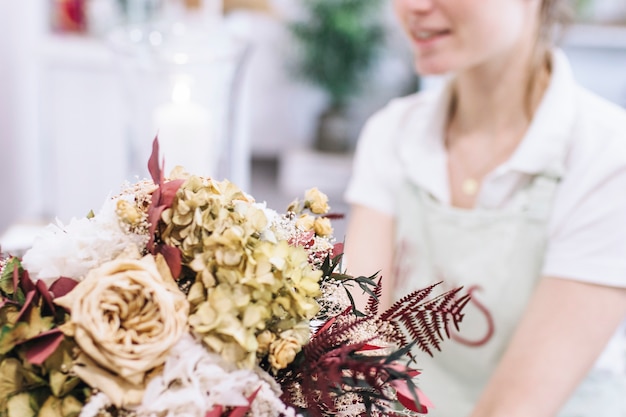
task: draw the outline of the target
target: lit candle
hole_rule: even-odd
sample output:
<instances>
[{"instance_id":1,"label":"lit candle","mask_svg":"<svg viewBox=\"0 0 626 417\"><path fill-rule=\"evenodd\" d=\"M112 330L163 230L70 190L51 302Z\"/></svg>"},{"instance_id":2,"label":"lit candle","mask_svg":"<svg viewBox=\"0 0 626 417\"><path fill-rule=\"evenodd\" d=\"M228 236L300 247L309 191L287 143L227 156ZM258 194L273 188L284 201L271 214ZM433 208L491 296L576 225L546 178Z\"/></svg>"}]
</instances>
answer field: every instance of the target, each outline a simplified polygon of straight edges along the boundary
<instances>
[{"instance_id":1,"label":"lit candle","mask_svg":"<svg viewBox=\"0 0 626 417\"><path fill-rule=\"evenodd\" d=\"M191 91L188 80L184 78L178 78L175 83L172 93L172 101L164 104L156 108L153 117L153 122L158 133L161 152L165 160L168 171L177 165L182 165L188 172L198 175L209 176L215 176L219 159L219 152L216 134L209 109L191 101Z\"/></svg>"}]
</instances>

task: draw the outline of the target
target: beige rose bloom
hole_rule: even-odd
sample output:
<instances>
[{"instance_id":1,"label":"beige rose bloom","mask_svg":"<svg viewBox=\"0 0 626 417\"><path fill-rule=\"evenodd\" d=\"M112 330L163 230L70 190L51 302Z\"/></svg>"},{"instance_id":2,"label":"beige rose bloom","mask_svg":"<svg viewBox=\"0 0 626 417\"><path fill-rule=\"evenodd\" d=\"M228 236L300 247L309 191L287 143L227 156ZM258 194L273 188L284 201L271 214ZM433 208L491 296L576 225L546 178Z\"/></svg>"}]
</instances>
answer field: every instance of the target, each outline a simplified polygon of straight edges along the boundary
<instances>
[{"instance_id":1,"label":"beige rose bloom","mask_svg":"<svg viewBox=\"0 0 626 417\"><path fill-rule=\"evenodd\" d=\"M136 405L140 403L151 371L163 365L170 349L186 331L189 306L184 294L179 290L161 256L155 258L149 255L141 259L116 259L90 271L84 280L80 283L66 296L56 299L55 303L72 311L69 326L65 331L71 335L82 350L72 369L87 384L104 392L116 406Z\"/></svg>"},{"instance_id":2,"label":"beige rose bloom","mask_svg":"<svg viewBox=\"0 0 626 417\"><path fill-rule=\"evenodd\" d=\"M314 226L314 230L316 235L324 237L329 236L333 234L333 230L330 219L323 217L319 217L315 219Z\"/></svg>"},{"instance_id":3,"label":"beige rose bloom","mask_svg":"<svg viewBox=\"0 0 626 417\"><path fill-rule=\"evenodd\" d=\"M269 362L274 370L278 370L286 368L289 364L293 362L297 354L301 349L301 345L296 337L286 337L281 337L270 344Z\"/></svg>"},{"instance_id":4,"label":"beige rose bloom","mask_svg":"<svg viewBox=\"0 0 626 417\"><path fill-rule=\"evenodd\" d=\"M326 214L330 209L328 202L328 197L323 193L315 187L310 189L305 192L305 203L310 209L314 214Z\"/></svg>"},{"instance_id":5,"label":"beige rose bloom","mask_svg":"<svg viewBox=\"0 0 626 417\"><path fill-rule=\"evenodd\" d=\"M299 216L299 217L296 221L296 225L300 230L307 231L314 229L315 219L313 216L307 214L303 214Z\"/></svg>"},{"instance_id":6,"label":"beige rose bloom","mask_svg":"<svg viewBox=\"0 0 626 417\"><path fill-rule=\"evenodd\" d=\"M258 347L257 351L261 354L264 354L268 352L270 348L272 342L276 341L276 335L269 330L265 330L258 335L257 336Z\"/></svg>"}]
</instances>

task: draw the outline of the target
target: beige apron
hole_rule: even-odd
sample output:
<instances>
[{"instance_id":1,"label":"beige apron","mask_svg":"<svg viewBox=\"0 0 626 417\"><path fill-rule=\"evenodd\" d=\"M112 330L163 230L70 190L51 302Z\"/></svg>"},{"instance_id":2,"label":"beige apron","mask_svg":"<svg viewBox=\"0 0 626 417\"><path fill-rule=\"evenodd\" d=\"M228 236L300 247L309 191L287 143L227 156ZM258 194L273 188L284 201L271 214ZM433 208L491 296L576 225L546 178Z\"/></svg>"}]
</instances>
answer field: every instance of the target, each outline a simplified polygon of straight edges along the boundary
<instances>
[{"instance_id":1,"label":"beige apron","mask_svg":"<svg viewBox=\"0 0 626 417\"><path fill-rule=\"evenodd\" d=\"M407 183L398 204L395 275L397 279L396 298L435 282L444 281L444 288L450 289L462 285L473 297L465 310L465 316L459 332L452 332L452 340L446 341L441 352L436 352L432 359L424 353L419 356L418 367L424 370L417 384L433 402L435 406L429 417L467 417L499 360L540 277L547 243L547 223L559 174L538 175L523 189L517 193L510 208L499 210L476 209L466 210L443 205L417 186ZM558 417L626 417L626 384L623 376L593 370Z\"/></svg>"}]
</instances>

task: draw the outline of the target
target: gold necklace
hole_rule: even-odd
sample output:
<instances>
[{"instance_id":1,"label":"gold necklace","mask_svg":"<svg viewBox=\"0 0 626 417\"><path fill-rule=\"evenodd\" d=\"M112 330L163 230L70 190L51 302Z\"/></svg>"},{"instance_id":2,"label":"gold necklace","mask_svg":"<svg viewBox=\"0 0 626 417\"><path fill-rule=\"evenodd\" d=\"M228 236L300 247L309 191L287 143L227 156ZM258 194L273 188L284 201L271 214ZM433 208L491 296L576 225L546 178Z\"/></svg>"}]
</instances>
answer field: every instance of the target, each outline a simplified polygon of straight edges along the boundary
<instances>
[{"instance_id":1,"label":"gold necklace","mask_svg":"<svg viewBox=\"0 0 626 417\"><path fill-rule=\"evenodd\" d=\"M528 126L526 126L521 131L517 140L513 141L509 146L505 146L497 152L493 152L490 158L487 159L485 163L481 165L479 170L475 170L475 175L466 175L469 171L464 163L463 158L457 157L456 161L461 170L461 174L466 177L461 180L461 190L463 194L469 197L474 197L480 189L481 185L481 179L490 172L493 167L495 161L504 156L513 152L523 138ZM450 119L453 119L457 104L456 96L454 93L451 99L449 111ZM447 127L447 135L445 139L448 150L448 159L453 154L449 151L451 142L450 133L450 123Z\"/></svg>"},{"instance_id":2,"label":"gold necklace","mask_svg":"<svg viewBox=\"0 0 626 417\"><path fill-rule=\"evenodd\" d=\"M475 179L470 177L463 180L462 183L461 189L464 194L468 196L475 196L479 188L479 182Z\"/></svg>"},{"instance_id":3,"label":"gold necklace","mask_svg":"<svg viewBox=\"0 0 626 417\"><path fill-rule=\"evenodd\" d=\"M461 159L457 158L457 164L461 169L461 174L465 177L461 181L461 190L466 196L473 197L477 194L480 188L480 182L478 178L479 174L475 175L467 175L468 171L462 162ZM489 167L486 164L485 167Z\"/></svg>"},{"instance_id":4,"label":"gold necklace","mask_svg":"<svg viewBox=\"0 0 626 417\"><path fill-rule=\"evenodd\" d=\"M469 174L469 171L464 163L463 159L457 156L454 159L457 165L460 169L460 173L463 178L461 181L461 190L463 194L469 197L474 197L478 192L480 190L481 182L480 178L484 177L491 169L494 162L503 154L510 150L505 150L501 152L494 153L485 163L480 166L480 169L474 171L476 174ZM449 151L449 157L451 154Z\"/></svg>"}]
</instances>

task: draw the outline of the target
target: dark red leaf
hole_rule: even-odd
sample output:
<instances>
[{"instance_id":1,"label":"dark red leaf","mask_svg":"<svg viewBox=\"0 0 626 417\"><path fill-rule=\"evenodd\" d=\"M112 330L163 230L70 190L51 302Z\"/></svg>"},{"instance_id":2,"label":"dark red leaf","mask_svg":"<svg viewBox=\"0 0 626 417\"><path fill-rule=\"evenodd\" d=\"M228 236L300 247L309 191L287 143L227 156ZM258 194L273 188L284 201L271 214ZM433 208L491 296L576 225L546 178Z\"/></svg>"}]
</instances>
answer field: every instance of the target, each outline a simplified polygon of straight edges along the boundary
<instances>
[{"instance_id":1,"label":"dark red leaf","mask_svg":"<svg viewBox=\"0 0 626 417\"><path fill-rule=\"evenodd\" d=\"M428 407L432 408L434 406L427 397L418 389L416 389L419 404L416 403L412 393L407 384L406 381L399 380L391 381L391 385L396 389L398 401L405 407L410 410L420 413L425 414L428 412Z\"/></svg>"},{"instance_id":2,"label":"dark red leaf","mask_svg":"<svg viewBox=\"0 0 626 417\"><path fill-rule=\"evenodd\" d=\"M344 244L340 242L334 245L331 254L331 258L333 259L338 256L343 254L344 252Z\"/></svg>"},{"instance_id":3,"label":"dark red leaf","mask_svg":"<svg viewBox=\"0 0 626 417\"><path fill-rule=\"evenodd\" d=\"M330 319L321 327L317 330L313 337L317 337L318 335L326 332L335 322L337 318L337 316L336 316Z\"/></svg>"},{"instance_id":4,"label":"dark red leaf","mask_svg":"<svg viewBox=\"0 0 626 417\"><path fill-rule=\"evenodd\" d=\"M161 193L160 198L160 204L167 208L171 207L172 204L176 196L178 190L184 182L186 180L180 179L174 180L163 183L160 186Z\"/></svg>"},{"instance_id":5,"label":"dark red leaf","mask_svg":"<svg viewBox=\"0 0 626 417\"><path fill-rule=\"evenodd\" d=\"M55 306L53 302L52 297L44 281L42 280L38 280L36 286L37 290L43 299L44 303L42 313L50 314L54 315L56 311Z\"/></svg>"},{"instance_id":6,"label":"dark red leaf","mask_svg":"<svg viewBox=\"0 0 626 417\"><path fill-rule=\"evenodd\" d=\"M153 140L152 151L151 155L148 161L148 169L154 183L160 186L163 181L163 174L160 167L159 162L159 152L158 133Z\"/></svg>"},{"instance_id":7,"label":"dark red leaf","mask_svg":"<svg viewBox=\"0 0 626 417\"><path fill-rule=\"evenodd\" d=\"M152 206L148 213L148 220L150 224L149 231L150 238L147 247L150 252L154 254L154 236L163 211L165 208L165 206L160 206L152 208Z\"/></svg>"},{"instance_id":8,"label":"dark red leaf","mask_svg":"<svg viewBox=\"0 0 626 417\"><path fill-rule=\"evenodd\" d=\"M329 213L323 216L331 220L337 220L342 219L345 217L344 214L338 213Z\"/></svg>"},{"instance_id":9,"label":"dark red leaf","mask_svg":"<svg viewBox=\"0 0 626 417\"><path fill-rule=\"evenodd\" d=\"M246 413L250 410L250 407L252 403L256 397L260 389L260 387L259 387L247 398L248 400L248 406L243 407L245 406L236 407L229 415L229 417L244 417Z\"/></svg>"},{"instance_id":10,"label":"dark red leaf","mask_svg":"<svg viewBox=\"0 0 626 417\"><path fill-rule=\"evenodd\" d=\"M58 298L64 296L74 289L79 283L73 279L65 277L61 277L53 282L48 290L52 293L53 298Z\"/></svg>"},{"instance_id":11,"label":"dark red leaf","mask_svg":"<svg viewBox=\"0 0 626 417\"><path fill-rule=\"evenodd\" d=\"M36 295L37 295L35 290L26 293L26 297L23 305L21 310L20 311L16 320L16 322L21 320L24 315L28 312L33 303L33 301Z\"/></svg>"},{"instance_id":12,"label":"dark red leaf","mask_svg":"<svg viewBox=\"0 0 626 417\"><path fill-rule=\"evenodd\" d=\"M22 289L24 293L29 293L27 292L35 291L35 286L31 279L30 278L28 271L24 271L20 279L21 290ZM14 278L15 280L15 276L14 274Z\"/></svg>"},{"instance_id":13,"label":"dark red leaf","mask_svg":"<svg viewBox=\"0 0 626 417\"><path fill-rule=\"evenodd\" d=\"M221 416L223 412L223 407L219 405L217 405L211 410L207 412L206 411L205 417L221 417Z\"/></svg>"},{"instance_id":14,"label":"dark red leaf","mask_svg":"<svg viewBox=\"0 0 626 417\"><path fill-rule=\"evenodd\" d=\"M28 340L26 343L28 347L25 352L26 358L31 364L40 365L51 355L54 353L64 339L64 334L57 328L40 334Z\"/></svg>"},{"instance_id":15,"label":"dark red leaf","mask_svg":"<svg viewBox=\"0 0 626 417\"><path fill-rule=\"evenodd\" d=\"M181 253L179 249L175 247L167 245L158 245L157 252L162 254L167 264L174 279L179 280L182 269L182 265Z\"/></svg>"},{"instance_id":16,"label":"dark red leaf","mask_svg":"<svg viewBox=\"0 0 626 417\"><path fill-rule=\"evenodd\" d=\"M360 351L364 351L377 350L382 349L382 347L366 343L366 344L362 346L359 350Z\"/></svg>"},{"instance_id":17,"label":"dark red leaf","mask_svg":"<svg viewBox=\"0 0 626 417\"><path fill-rule=\"evenodd\" d=\"M406 372L411 378L415 378L417 376L421 374L421 372L417 370L410 370Z\"/></svg>"},{"instance_id":18,"label":"dark red leaf","mask_svg":"<svg viewBox=\"0 0 626 417\"><path fill-rule=\"evenodd\" d=\"M162 205L160 202L161 198L161 190L159 185L153 192L151 196L151 204L148 210L148 212Z\"/></svg>"}]
</instances>

